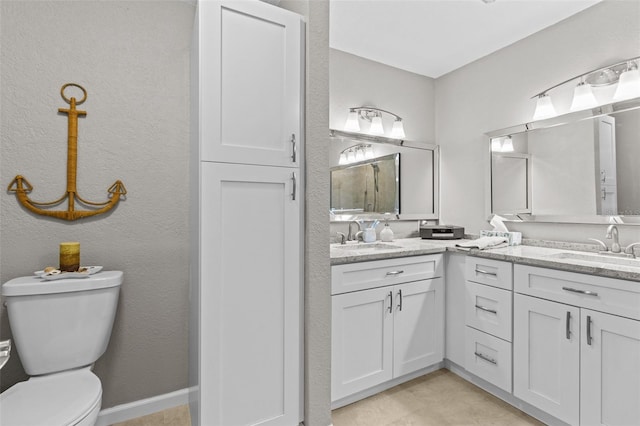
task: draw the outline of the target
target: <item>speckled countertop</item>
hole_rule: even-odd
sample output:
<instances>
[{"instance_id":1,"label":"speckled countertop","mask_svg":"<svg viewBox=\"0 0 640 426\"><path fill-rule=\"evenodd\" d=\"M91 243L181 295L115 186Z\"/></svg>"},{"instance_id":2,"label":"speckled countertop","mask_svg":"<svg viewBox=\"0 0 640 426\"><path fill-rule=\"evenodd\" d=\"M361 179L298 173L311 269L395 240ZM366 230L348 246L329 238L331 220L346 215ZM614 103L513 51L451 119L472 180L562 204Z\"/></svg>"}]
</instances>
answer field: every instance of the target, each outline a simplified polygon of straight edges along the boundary
<instances>
[{"instance_id":1,"label":"speckled countertop","mask_svg":"<svg viewBox=\"0 0 640 426\"><path fill-rule=\"evenodd\" d=\"M470 240L425 240L418 238L396 239L389 243L378 242L369 244L359 243L349 243L346 247L339 244L330 244L331 265L361 262L384 259L440 253L448 251L457 251L474 256L507 261L515 263L620 279L636 281L640 282L640 259L629 259L600 255L593 251L595 246L569 243L537 242L531 245L524 245L484 250L473 249L468 251L456 248L456 244Z\"/></svg>"}]
</instances>

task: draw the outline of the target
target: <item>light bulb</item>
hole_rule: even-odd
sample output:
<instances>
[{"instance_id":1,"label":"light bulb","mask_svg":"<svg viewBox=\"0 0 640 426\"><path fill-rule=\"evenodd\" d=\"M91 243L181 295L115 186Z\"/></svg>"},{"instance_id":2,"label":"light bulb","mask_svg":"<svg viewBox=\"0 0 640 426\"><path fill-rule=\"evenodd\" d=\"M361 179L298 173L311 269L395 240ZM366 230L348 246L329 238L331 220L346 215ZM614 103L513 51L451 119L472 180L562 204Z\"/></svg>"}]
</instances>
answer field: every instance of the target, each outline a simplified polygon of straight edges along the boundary
<instances>
[{"instance_id":1,"label":"light bulb","mask_svg":"<svg viewBox=\"0 0 640 426\"><path fill-rule=\"evenodd\" d=\"M536 109L532 120L538 120L552 117L556 115L556 113L550 98L546 93L540 95L537 100Z\"/></svg>"},{"instance_id":2,"label":"light bulb","mask_svg":"<svg viewBox=\"0 0 640 426\"><path fill-rule=\"evenodd\" d=\"M403 126L402 120L398 119L399 120L394 121L390 137L393 138L397 139L401 139L405 138L405 134Z\"/></svg>"},{"instance_id":3,"label":"light bulb","mask_svg":"<svg viewBox=\"0 0 640 426\"><path fill-rule=\"evenodd\" d=\"M384 135L384 129L382 124L382 120L381 116L377 115L378 116L373 117L371 121L371 125L369 131L369 133L377 135Z\"/></svg>"},{"instance_id":4,"label":"light bulb","mask_svg":"<svg viewBox=\"0 0 640 426\"><path fill-rule=\"evenodd\" d=\"M348 160L347 161L347 156L343 151L340 155L339 161L339 165L342 165L347 164Z\"/></svg>"},{"instance_id":5,"label":"light bulb","mask_svg":"<svg viewBox=\"0 0 640 426\"><path fill-rule=\"evenodd\" d=\"M354 110L351 110L348 115L344 128L345 131L359 132L360 130L358 114L358 112Z\"/></svg>"},{"instance_id":6,"label":"light bulb","mask_svg":"<svg viewBox=\"0 0 640 426\"><path fill-rule=\"evenodd\" d=\"M593 94L590 84L586 84L582 82L575 87L574 92L572 103L570 107L570 111L577 111L592 108L597 106L597 102Z\"/></svg>"},{"instance_id":7,"label":"light bulb","mask_svg":"<svg viewBox=\"0 0 640 426\"><path fill-rule=\"evenodd\" d=\"M616 101L640 97L640 71L638 68L630 69L630 68L621 74L618 83L613 99Z\"/></svg>"}]
</instances>

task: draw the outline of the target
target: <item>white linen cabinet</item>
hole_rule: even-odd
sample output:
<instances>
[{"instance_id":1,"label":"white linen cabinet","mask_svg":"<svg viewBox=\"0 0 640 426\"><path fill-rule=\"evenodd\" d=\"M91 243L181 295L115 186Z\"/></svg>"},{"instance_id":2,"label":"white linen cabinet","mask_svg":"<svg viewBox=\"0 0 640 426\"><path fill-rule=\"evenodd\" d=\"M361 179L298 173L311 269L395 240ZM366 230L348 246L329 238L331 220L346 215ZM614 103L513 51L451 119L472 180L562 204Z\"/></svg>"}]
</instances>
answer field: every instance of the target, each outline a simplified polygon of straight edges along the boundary
<instances>
[{"instance_id":1,"label":"white linen cabinet","mask_svg":"<svg viewBox=\"0 0 640 426\"><path fill-rule=\"evenodd\" d=\"M304 199L301 166L303 136L302 115L303 95L302 36L303 22L298 14L257 1L199 1L192 64L192 148L198 153L191 155L199 177L191 177L198 189L195 198L197 217L192 214L197 266L191 271L198 283L191 291L192 308L197 310L190 348L196 353L190 357L191 379L196 390L192 407L196 424L211 426L255 425L296 426L302 419L302 346L303 220L301 203Z\"/></svg>"}]
</instances>

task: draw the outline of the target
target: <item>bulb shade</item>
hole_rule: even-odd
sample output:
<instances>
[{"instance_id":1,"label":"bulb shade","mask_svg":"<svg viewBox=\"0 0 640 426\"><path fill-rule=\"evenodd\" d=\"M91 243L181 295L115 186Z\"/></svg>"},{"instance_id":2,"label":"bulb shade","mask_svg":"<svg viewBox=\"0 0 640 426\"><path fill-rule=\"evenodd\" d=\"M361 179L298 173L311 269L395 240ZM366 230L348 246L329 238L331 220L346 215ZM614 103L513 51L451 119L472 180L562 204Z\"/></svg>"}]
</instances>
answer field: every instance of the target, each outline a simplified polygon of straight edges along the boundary
<instances>
[{"instance_id":1,"label":"bulb shade","mask_svg":"<svg viewBox=\"0 0 640 426\"><path fill-rule=\"evenodd\" d=\"M348 162L346 152L345 154L344 152L340 154L339 163L339 165L343 165L348 163L346 162Z\"/></svg>"},{"instance_id":2,"label":"bulb shade","mask_svg":"<svg viewBox=\"0 0 640 426\"><path fill-rule=\"evenodd\" d=\"M590 84L584 84L584 83L576 86L571 106L570 107L570 111L577 111L595 107L597 106L597 102L593 94Z\"/></svg>"},{"instance_id":3,"label":"bulb shade","mask_svg":"<svg viewBox=\"0 0 640 426\"><path fill-rule=\"evenodd\" d=\"M390 137L392 138L401 139L405 138L405 134L402 121L401 120L397 120L395 121L394 121Z\"/></svg>"},{"instance_id":4,"label":"bulb shade","mask_svg":"<svg viewBox=\"0 0 640 426\"><path fill-rule=\"evenodd\" d=\"M616 101L640 97L640 70L635 69L625 71L621 74L619 80L618 85L613 98L615 102Z\"/></svg>"},{"instance_id":5,"label":"bulb shade","mask_svg":"<svg viewBox=\"0 0 640 426\"><path fill-rule=\"evenodd\" d=\"M508 138L505 138L502 144L502 152L513 152L514 150L512 140L510 137L506 137Z\"/></svg>"},{"instance_id":6,"label":"bulb shade","mask_svg":"<svg viewBox=\"0 0 640 426\"><path fill-rule=\"evenodd\" d=\"M538 120L552 117L556 115L550 96L545 94L538 97L535 113L534 112L533 120Z\"/></svg>"},{"instance_id":7,"label":"bulb shade","mask_svg":"<svg viewBox=\"0 0 640 426\"><path fill-rule=\"evenodd\" d=\"M373 147L369 145L365 149L365 159L370 159L374 158L374 156Z\"/></svg>"},{"instance_id":8,"label":"bulb shade","mask_svg":"<svg viewBox=\"0 0 640 426\"><path fill-rule=\"evenodd\" d=\"M362 148L358 148L356 149L355 160L358 162L363 161L365 158L365 156Z\"/></svg>"},{"instance_id":9,"label":"bulb shade","mask_svg":"<svg viewBox=\"0 0 640 426\"><path fill-rule=\"evenodd\" d=\"M347 154L347 163L355 162L355 154L353 150L349 150Z\"/></svg>"},{"instance_id":10,"label":"bulb shade","mask_svg":"<svg viewBox=\"0 0 640 426\"><path fill-rule=\"evenodd\" d=\"M502 152L502 142L500 138L493 138L491 141L491 151L494 152Z\"/></svg>"},{"instance_id":11,"label":"bulb shade","mask_svg":"<svg viewBox=\"0 0 640 426\"><path fill-rule=\"evenodd\" d=\"M372 118L369 132L372 134L379 135L383 135L384 133L384 129L382 125L382 119L380 116L376 116Z\"/></svg>"},{"instance_id":12,"label":"bulb shade","mask_svg":"<svg viewBox=\"0 0 640 426\"><path fill-rule=\"evenodd\" d=\"M347 118L344 128L345 131L359 132L360 131L360 127L359 123L358 114L356 111L350 111Z\"/></svg>"}]
</instances>

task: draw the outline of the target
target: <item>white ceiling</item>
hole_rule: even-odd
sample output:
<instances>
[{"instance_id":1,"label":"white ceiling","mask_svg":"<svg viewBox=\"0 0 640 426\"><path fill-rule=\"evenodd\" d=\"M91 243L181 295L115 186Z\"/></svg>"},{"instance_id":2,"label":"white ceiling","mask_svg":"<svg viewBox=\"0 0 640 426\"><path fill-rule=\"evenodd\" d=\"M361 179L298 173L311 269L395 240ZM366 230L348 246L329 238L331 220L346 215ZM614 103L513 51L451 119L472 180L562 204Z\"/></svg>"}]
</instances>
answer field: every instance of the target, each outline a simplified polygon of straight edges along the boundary
<instances>
[{"instance_id":1,"label":"white ceiling","mask_svg":"<svg viewBox=\"0 0 640 426\"><path fill-rule=\"evenodd\" d=\"M480 0L330 0L330 46L339 50L429 77L436 78L498 50L558 22L595 4L601 0L498 0L487 4Z\"/></svg>"}]
</instances>

